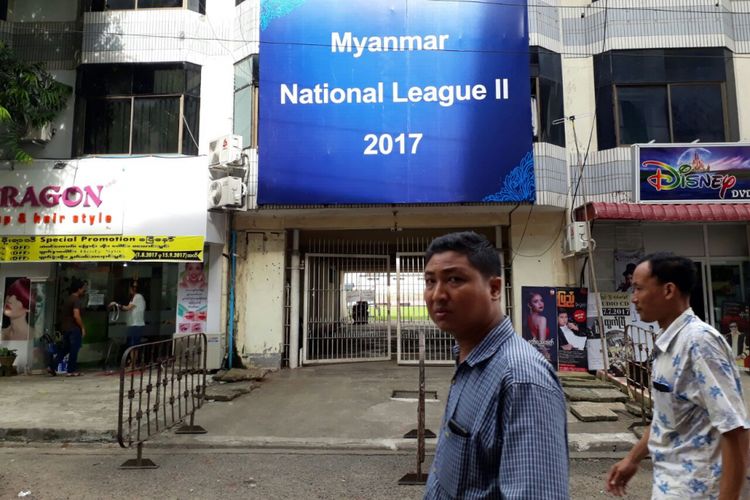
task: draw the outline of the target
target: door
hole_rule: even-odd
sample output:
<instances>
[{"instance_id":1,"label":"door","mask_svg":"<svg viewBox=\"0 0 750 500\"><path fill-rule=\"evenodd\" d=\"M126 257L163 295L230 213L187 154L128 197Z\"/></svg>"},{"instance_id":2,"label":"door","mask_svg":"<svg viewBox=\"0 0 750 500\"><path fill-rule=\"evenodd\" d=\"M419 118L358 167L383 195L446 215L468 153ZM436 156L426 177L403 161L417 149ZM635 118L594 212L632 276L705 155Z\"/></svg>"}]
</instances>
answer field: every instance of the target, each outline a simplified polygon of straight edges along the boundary
<instances>
[{"instance_id":1,"label":"door","mask_svg":"<svg viewBox=\"0 0 750 500\"><path fill-rule=\"evenodd\" d=\"M303 356L303 363L308 364L356 361L376 361L391 360L390 340L391 336L390 303L390 258L386 255L322 254L306 254L305 261Z\"/></svg>"},{"instance_id":2,"label":"door","mask_svg":"<svg viewBox=\"0 0 750 500\"><path fill-rule=\"evenodd\" d=\"M748 318L747 292L749 267L747 262L712 262L710 266L710 279L709 286L711 310L711 323L723 334L737 356L742 355L746 348L749 325Z\"/></svg>"},{"instance_id":3,"label":"door","mask_svg":"<svg viewBox=\"0 0 750 500\"><path fill-rule=\"evenodd\" d=\"M31 308L29 312L29 319L30 331L33 335L29 343L28 367L32 370L44 370L46 366L45 357L45 351L48 345L42 340L42 336L47 333L54 334L54 303L52 297L54 289L53 283L43 278L32 278L30 283L31 295L33 299Z\"/></svg>"}]
</instances>

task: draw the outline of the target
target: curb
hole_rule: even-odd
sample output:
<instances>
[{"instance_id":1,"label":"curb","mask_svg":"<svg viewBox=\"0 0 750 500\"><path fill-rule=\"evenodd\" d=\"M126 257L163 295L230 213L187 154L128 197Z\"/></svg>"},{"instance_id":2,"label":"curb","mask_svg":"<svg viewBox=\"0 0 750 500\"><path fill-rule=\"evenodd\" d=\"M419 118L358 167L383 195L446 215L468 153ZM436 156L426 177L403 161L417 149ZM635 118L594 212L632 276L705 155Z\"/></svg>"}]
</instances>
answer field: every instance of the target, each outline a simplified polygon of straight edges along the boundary
<instances>
[{"instance_id":1,"label":"curb","mask_svg":"<svg viewBox=\"0 0 750 500\"><path fill-rule=\"evenodd\" d=\"M117 434L116 430L100 431L91 431L83 429L65 429L43 428L0 428L0 441L17 442L67 442L90 443L115 443Z\"/></svg>"},{"instance_id":2,"label":"curb","mask_svg":"<svg viewBox=\"0 0 750 500\"><path fill-rule=\"evenodd\" d=\"M181 449L209 449L213 448L240 449L287 449L332 450L409 451L417 449L417 441L413 439L388 439L306 438L285 438L265 436L253 437L219 436L203 435L193 437L170 435L164 435L146 444L152 448ZM629 451L639 439L631 432L621 433L576 433L568 435L569 453L607 453L623 454ZM434 452L437 440L433 438L425 440L425 451Z\"/></svg>"},{"instance_id":3,"label":"curb","mask_svg":"<svg viewBox=\"0 0 750 500\"><path fill-rule=\"evenodd\" d=\"M223 435L203 435L189 436L170 433L157 436L144 444L152 449L287 449L330 451L385 451L396 452L417 450L417 439L389 438L372 439L346 438L292 437L259 436L243 437ZM49 429L0 429L0 444L4 441L10 444L18 442L31 443L55 443L70 442L82 444L116 444L116 431L94 432L83 430ZM569 450L570 454L585 453L623 454L631 449L638 439L633 432L619 433L574 433L568 435ZM425 450L430 453L434 452L437 440L433 438L425 440Z\"/></svg>"}]
</instances>

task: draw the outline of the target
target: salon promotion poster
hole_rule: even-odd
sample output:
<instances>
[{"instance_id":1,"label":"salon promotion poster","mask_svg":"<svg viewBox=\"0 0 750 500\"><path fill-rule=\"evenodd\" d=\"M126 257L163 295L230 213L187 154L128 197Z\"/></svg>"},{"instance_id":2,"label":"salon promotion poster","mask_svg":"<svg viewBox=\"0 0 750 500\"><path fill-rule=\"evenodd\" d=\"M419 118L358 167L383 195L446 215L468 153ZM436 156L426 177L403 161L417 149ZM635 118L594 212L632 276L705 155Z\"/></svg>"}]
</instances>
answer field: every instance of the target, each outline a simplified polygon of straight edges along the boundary
<instances>
[{"instance_id":1,"label":"salon promotion poster","mask_svg":"<svg viewBox=\"0 0 750 500\"><path fill-rule=\"evenodd\" d=\"M558 288L556 295L556 323L558 346L558 362L560 371L569 371L584 372L588 370L588 362L586 350L587 338L587 312L588 290L584 288Z\"/></svg>"},{"instance_id":2,"label":"salon promotion poster","mask_svg":"<svg viewBox=\"0 0 750 500\"><path fill-rule=\"evenodd\" d=\"M187 262L179 264L179 275L177 297L177 307L176 332L181 334L196 333L206 333L208 294L207 266L202 262Z\"/></svg>"},{"instance_id":3,"label":"salon promotion poster","mask_svg":"<svg viewBox=\"0 0 750 500\"><path fill-rule=\"evenodd\" d=\"M522 336L534 347L557 369L558 365L557 329L556 324L556 288L550 287L522 287L522 291L524 303L523 312Z\"/></svg>"}]
</instances>

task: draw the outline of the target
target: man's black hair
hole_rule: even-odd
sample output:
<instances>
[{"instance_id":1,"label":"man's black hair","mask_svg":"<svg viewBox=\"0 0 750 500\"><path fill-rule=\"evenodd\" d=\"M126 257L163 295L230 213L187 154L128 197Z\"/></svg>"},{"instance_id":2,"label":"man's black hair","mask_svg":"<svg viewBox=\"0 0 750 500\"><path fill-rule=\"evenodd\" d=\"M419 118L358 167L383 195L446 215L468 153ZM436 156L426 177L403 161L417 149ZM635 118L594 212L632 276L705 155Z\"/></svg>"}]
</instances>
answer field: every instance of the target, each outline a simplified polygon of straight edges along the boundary
<instances>
[{"instance_id":1,"label":"man's black hair","mask_svg":"<svg viewBox=\"0 0 750 500\"><path fill-rule=\"evenodd\" d=\"M72 277L70 285L69 287L69 291L71 294L77 292L87 284L87 282L76 277Z\"/></svg>"},{"instance_id":2,"label":"man's black hair","mask_svg":"<svg viewBox=\"0 0 750 500\"><path fill-rule=\"evenodd\" d=\"M662 284L671 282L675 284L680 291L686 296L690 296L696 282L696 276L694 263L691 259L668 252L658 252L646 256L638 262L640 263L649 262L651 274Z\"/></svg>"},{"instance_id":3,"label":"man's black hair","mask_svg":"<svg viewBox=\"0 0 750 500\"><path fill-rule=\"evenodd\" d=\"M465 255L472 266L476 269L486 278L497 277L501 277L501 267L499 258L496 250L490 242L483 236L471 231L466 231L447 234L434 239L429 246L425 254L425 265L429 262L433 255L450 251L453 251Z\"/></svg>"}]
</instances>

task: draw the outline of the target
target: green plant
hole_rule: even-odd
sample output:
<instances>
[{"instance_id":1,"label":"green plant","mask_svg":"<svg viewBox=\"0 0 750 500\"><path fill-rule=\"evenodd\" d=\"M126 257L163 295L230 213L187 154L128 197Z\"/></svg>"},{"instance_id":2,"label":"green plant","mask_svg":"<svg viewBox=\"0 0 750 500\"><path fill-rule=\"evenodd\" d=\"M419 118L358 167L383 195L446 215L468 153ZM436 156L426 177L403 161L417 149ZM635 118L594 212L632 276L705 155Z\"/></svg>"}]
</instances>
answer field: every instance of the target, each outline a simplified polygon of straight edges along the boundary
<instances>
[{"instance_id":1,"label":"green plant","mask_svg":"<svg viewBox=\"0 0 750 500\"><path fill-rule=\"evenodd\" d=\"M21 139L30 129L40 127L49 122L64 108L71 93L71 87L56 81L44 68L41 63L30 63L20 60L10 48L0 42L0 159L28 162L32 160L31 156L21 148Z\"/></svg>"},{"instance_id":2,"label":"green plant","mask_svg":"<svg viewBox=\"0 0 750 500\"><path fill-rule=\"evenodd\" d=\"M16 355L17 350L15 349L10 349L6 347L0 347L0 357L15 357Z\"/></svg>"}]
</instances>

